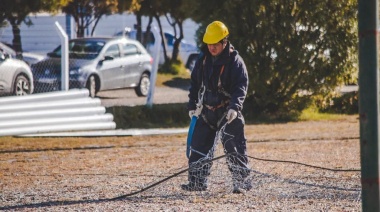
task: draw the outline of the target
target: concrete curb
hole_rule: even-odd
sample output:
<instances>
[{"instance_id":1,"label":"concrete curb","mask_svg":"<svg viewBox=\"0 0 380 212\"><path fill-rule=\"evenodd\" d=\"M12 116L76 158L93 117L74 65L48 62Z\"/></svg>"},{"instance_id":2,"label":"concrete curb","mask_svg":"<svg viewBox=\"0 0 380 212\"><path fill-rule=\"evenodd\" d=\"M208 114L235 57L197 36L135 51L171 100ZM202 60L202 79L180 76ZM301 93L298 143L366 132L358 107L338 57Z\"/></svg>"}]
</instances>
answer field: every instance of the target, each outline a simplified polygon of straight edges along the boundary
<instances>
[{"instance_id":1,"label":"concrete curb","mask_svg":"<svg viewBox=\"0 0 380 212\"><path fill-rule=\"evenodd\" d=\"M166 129L132 129L124 130L120 129L116 130L109 130L93 131L89 131L67 132L46 133L34 134L29 134L15 136L18 137L96 137L119 136L136 136L153 135L176 134L181 134L186 133L188 132L188 128L170 128Z\"/></svg>"}]
</instances>

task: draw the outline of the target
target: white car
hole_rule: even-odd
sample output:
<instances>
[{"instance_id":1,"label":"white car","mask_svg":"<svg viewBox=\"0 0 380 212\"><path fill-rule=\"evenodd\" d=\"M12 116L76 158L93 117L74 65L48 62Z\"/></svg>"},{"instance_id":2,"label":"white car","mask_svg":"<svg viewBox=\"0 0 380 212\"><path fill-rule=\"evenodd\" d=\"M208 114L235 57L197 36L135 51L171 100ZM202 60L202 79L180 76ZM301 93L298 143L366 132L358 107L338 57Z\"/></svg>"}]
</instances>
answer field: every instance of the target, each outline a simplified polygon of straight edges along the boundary
<instances>
[{"instance_id":1,"label":"white car","mask_svg":"<svg viewBox=\"0 0 380 212\"><path fill-rule=\"evenodd\" d=\"M33 82L33 76L30 67L24 62L20 60L11 58L11 56L5 53L0 48L0 95L16 95L18 96L32 94L34 89Z\"/></svg>"},{"instance_id":2,"label":"white car","mask_svg":"<svg viewBox=\"0 0 380 212\"><path fill-rule=\"evenodd\" d=\"M192 70L199 55L199 51L197 47L197 46L191 44L186 42L186 40L182 39L181 42L179 52L179 56L187 69ZM175 39L174 35L168 32L164 32L164 35L167 43L167 47L166 51L168 56L171 57L173 50L174 43L176 38ZM136 39L137 35L136 37L137 31L135 30L131 30L131 29L127 27L122 31L115 34L115 36L125 36L132 39ZM149 37L149 41L147 44L146 48L150 54L152 54L155 41L158 39L154 37L154 33L151 32ZM159 64L163 64L164 62L164 58L163 54L160 54L160 59ZM163 52L163 48L161 46L161 52Z\"/></svg>"},{"instance_id":3,"label":"white car","mask_svg":"<svg viewBox=\"0 0 380 212\"><path fill-rule=\"evenodd\" d=\"M22 55L22 60L28 64L29 65L31 65L40 61L44 59L45 57L46 56L34 53L27 52L23 52ZM10 57L19 59L15 51L11 48L9 44L7 44L0 42L0 49L7 54L11 56Z\"/></svg>"}]
</instances>

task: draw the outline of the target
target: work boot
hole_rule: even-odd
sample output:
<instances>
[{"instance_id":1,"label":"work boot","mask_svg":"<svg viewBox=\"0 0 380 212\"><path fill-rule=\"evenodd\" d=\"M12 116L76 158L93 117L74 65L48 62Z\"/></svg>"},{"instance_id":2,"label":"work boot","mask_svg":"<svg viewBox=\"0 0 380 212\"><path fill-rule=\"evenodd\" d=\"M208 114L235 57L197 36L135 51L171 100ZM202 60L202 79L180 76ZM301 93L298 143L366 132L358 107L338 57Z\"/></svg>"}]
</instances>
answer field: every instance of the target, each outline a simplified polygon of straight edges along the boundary
<instances>
[{"instance_id":1,"label":"work boot","mask_svg":"<svg viewBox=\"0 0 380 212\"><path fill-rule=\"evenodd\" d=\"M188 177L188 184L185 184L181 185L181 188L186 191L203 191L207 190L207 178L203 177L205 176L200 176L199 173L190 173Z\"/></svg>"},{"instance_id":2,"label":"work boot","mask_svg":"<svg viewBox=\"0 0 380 212\"><path fill-rule=\"evenodd\" d=\"M235 181L233 184L233 193L237 194L244 193L247 191L251 190L252 188L251 179L245 179L247 180L239 181Z\"/></svg>"},{"instance_id":3,"label":"work boot","mask_svg":"<svg viewBox=\"0 0 380 212\"><path fill-rule=\"evenodd\" d=\"M202 184L188 183L190 184L185 184L181 185L181 188L186 191L203 191L207 190L207 185L203 184Z\"/></svg>"}]
</instances>

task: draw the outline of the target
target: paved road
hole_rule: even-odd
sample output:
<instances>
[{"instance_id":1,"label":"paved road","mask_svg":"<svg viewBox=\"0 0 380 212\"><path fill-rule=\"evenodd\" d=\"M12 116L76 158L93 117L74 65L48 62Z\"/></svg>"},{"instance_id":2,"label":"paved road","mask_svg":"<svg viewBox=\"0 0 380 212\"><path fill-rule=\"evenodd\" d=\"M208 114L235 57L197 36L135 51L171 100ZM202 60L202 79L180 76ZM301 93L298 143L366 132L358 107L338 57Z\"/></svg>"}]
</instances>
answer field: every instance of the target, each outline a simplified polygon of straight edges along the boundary
<instances>
[{"instance_id":1,"label":"paved road","mask_svg":"<svg viewBox=\"0 0 380 212\"><path fill-rule=\"evenodd\" d=\"M144 105L148 102L146 97L138 97L135 93L134 89L121 89L117 90L101 91L96 96L101 99L101 104L106 107L119 106L129 106ZM155 92L153 98L153 104L179 103L183 103L188 101L188 88L181 88L164 86L160 86L155 88Z\"/></svg>"}]
</instances>

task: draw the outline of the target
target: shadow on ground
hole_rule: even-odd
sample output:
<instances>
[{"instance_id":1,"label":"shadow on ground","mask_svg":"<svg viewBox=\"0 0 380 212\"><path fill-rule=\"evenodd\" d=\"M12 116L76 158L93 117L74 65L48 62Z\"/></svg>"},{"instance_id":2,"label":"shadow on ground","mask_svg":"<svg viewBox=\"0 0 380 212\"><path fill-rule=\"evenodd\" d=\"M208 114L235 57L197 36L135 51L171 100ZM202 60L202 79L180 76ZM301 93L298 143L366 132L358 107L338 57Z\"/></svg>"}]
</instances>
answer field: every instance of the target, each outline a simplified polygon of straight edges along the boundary
<instances>
[{"instance_id":1,"label":"shadow on ground","mask_svg":"<svg viewBox=\"0 0 380 212\"><path fill-rule=\"evenodd\" d=\"M176 77L172 79L163 83L165 85L169 87L177 88L185 90L188 90L190 86L190 79L186 79L178 77Z\"/></svg>"}]
</instances>

